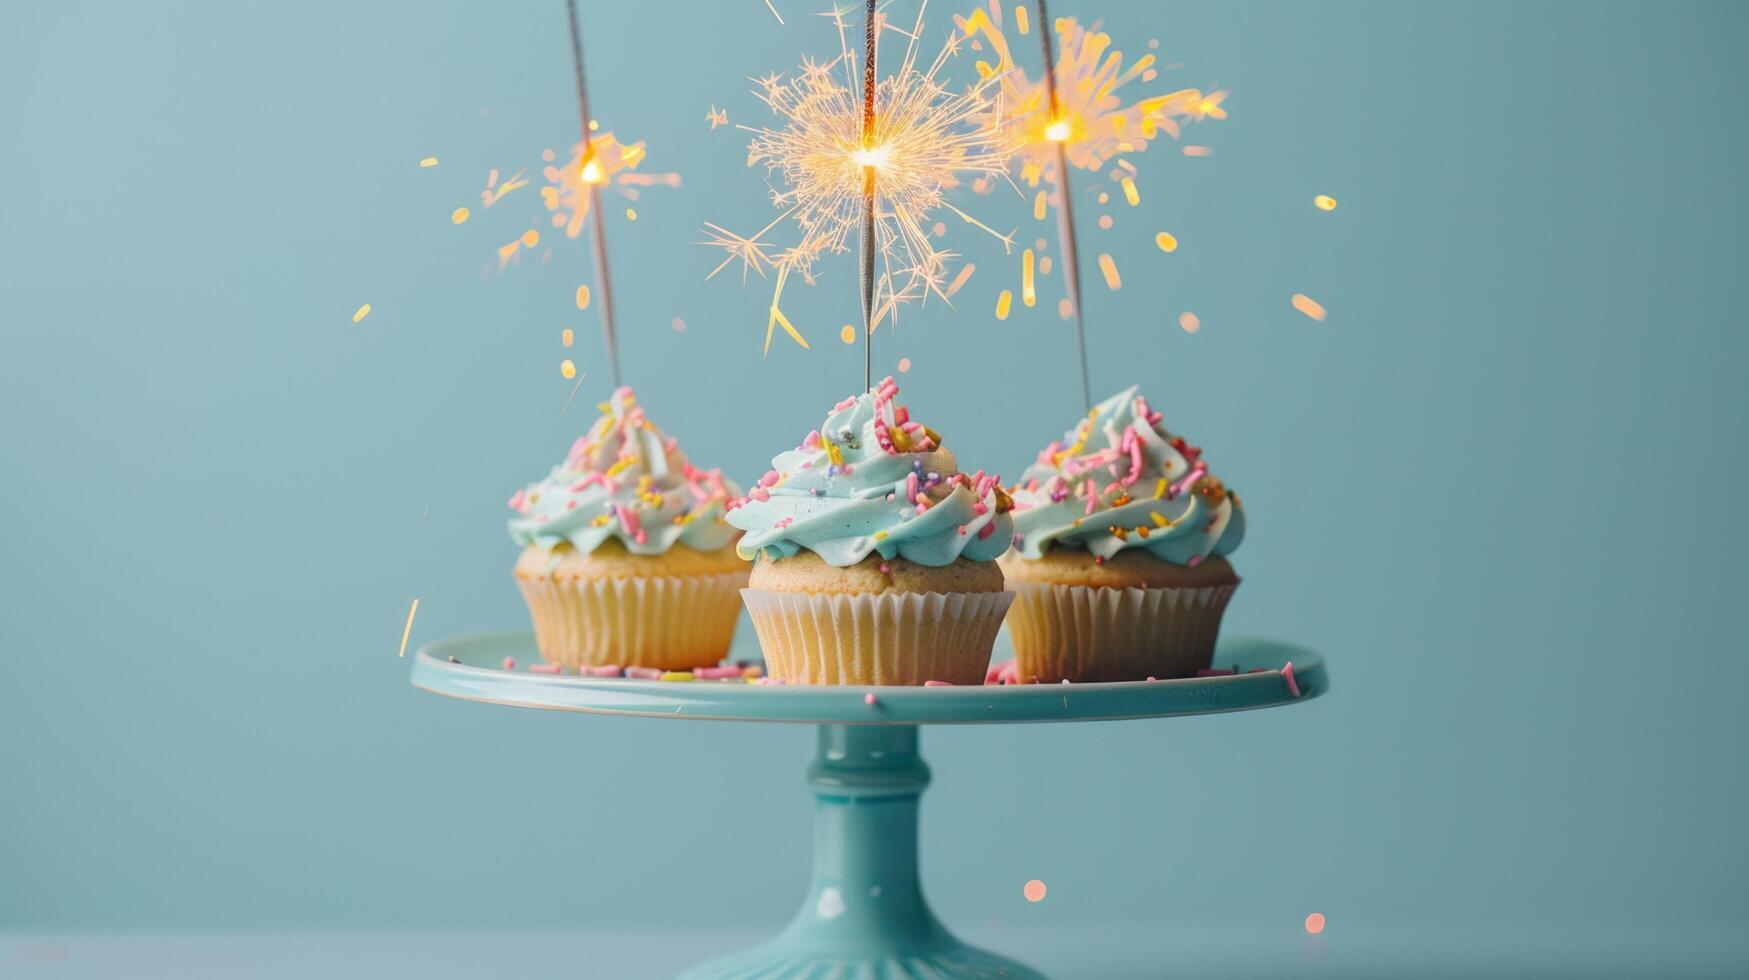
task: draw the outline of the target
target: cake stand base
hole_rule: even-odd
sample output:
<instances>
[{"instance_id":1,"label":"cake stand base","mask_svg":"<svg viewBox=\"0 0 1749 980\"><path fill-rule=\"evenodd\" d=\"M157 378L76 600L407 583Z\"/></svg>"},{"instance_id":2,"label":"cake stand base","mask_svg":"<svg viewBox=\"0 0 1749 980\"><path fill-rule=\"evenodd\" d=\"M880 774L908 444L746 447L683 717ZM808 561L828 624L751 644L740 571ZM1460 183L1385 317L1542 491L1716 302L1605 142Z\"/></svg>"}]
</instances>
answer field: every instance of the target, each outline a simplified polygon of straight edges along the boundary
<instances>
[{"instance_id":1,"label":"cake stand base","mask_svg":"<svg viewBox=\"0 0 1749 980\"><path fill-rule=\"evenodd\" d=\"M751 978L807 978L814 980L898 980L902 978L1003 978L1007 980L1045 980L1036 970L957 941L932 914L921 891L917 846L919 799L931 776L918 751L918 728L912 725L866 726L824 724L818 729L818 753L806 775L816 798L813 875L807 899L787 929L776 938L753 949L696 966L681 975L681 980L747 980Z\"/></svg>"}]
</instances>

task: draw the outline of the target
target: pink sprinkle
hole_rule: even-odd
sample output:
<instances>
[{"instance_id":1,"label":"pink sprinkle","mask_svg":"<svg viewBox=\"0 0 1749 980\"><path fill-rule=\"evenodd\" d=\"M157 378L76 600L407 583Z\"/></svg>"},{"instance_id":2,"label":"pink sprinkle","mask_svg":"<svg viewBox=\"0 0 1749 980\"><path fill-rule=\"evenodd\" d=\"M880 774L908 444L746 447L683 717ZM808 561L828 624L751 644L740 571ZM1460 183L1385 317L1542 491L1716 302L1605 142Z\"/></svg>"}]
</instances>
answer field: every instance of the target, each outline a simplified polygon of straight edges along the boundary
<instances>
[{"instance_id":1,"label":"pink sprinkle","mask_svg":"<svg viewBox=\"0 0 1749 980\"><path fill-rule=\"evenodd\" d=\"M1006 662L1002 663L993 663L987 668L984 683L988 685L997 683Z\"/></svg>"},{"instance_id":2,"label":"pink sprinkle","mask_svg":"<svg viewBox=\"0 0 1749 980\"><path fill-rule=\"evenodd\" d=\"M624 676L637 679L654 680L660 679L664 672L660 669L656 668L636 666L628 666L623 669Z\"/></svg>"},{"instance_id":3,"label":"pink sprinkle","mask_svg":"<svg viewBox=\"0 0 1749 980\"><path fill-rule=\"evenodd\" d=\"M1297 699L1301 697L1301 692L1296 679L1291 661L1288 661L1280 671L1281 676L1286 683L1293 697Z\"/></svg>"},{"instance_id":4,"label":"pink sprinkle","mask_svg":"<svg viewBox=\"0 0 1749 980\"><path fill-rule=\"evenodd\" d=\"M769 488L774 485L781 479L781 475L775 470L768 470L761 478L759 482L760 486Z\"/></svg>"},{"instance_id":5,"label":"pink sprinkle","mask_svg":"<svg viewBox=\"0 0 1749 980\"><path fill-rule=\"evenodd\" d=\"M1124 448L1128 453L1130 458L1130 469L1122 481L1126 485L1132 485L1141 477L1144 466L1143 453L1140 440L1133 426L1125 430L1123 438Z\"/></svg>"},{"instance_id":6,"label":"pink sprinkle","mask_svg":"<svg viewBox=\"0 0 1749 980\"><path fill-rule=\"evenodd\" d=\"M694 678L708 680L742 677L742 668L732 665L724 666L696 668L692 671Z\"/></svg>"},{"instance_id":7,"label":"pink sprinkle","mask_svg":"<svg viewBox=\"0 0 1749 980\"><path fill-rule=\"evenodd\" d=\"M955 686L950 682L936 680L925 680L924 687Z\"/></svg>"},{"instance_id":8,"label":"pink sprinkle","mask_svg":"<svg viewBox=\"0 0 1749 980\"><path fill-rule=\"evenodd\" d=\"M579 670L589 676L602 677L622 677L622 667L618 665L602 665L600 666L585 666Z\"/></svg>"},{"instance_id":9,"label":"pink sprinkle","mask_svg":"<svg viewBox=\"0 0 1749 980\"><path fill-rule=\"evenodd\" d=\"M1157 678L1151 675L1146 677L1146 681L1151 682L1156 682Z\"/></svg>"},{"instance_id":10,"label":"pink sprinkle","mask_svg":"<svg viewBox=\"0 0 1749 980\"><path fill-rule=\"evenodd\" d=\"M905 496L906 500L915 502L918 498L919 494L919 486L917 474L914 471L906 475L906 485Z\"/></svg>"},{"instance_id":11,"label":"pink sprinkle","mask_svg":"<svg viewBox=\"0 0 1749 980\"><path fill-rule=\"evenodd\" d=\"M1204 558L1200 555L1192 555L1187 562L1187 567L1194 568L1198 566Z\"/></svg>"},{"instance_id":12,"label":"pink sprinkle","mask_svg":"<svg viewBox=\"0 0 1749 980\"><path fill-rule=\"evenodd\" d=\"M515 658L507 656L503 659L502 664L503 669L508 671L515 669L516 663Z\"/></svg>"},{"instance_id":13,"label":"pink sprinkle","mask_svg":"<svg viewBox=\"0 0 1749 980\"><path fill-rule=\"evenodd\" d=\"M1184 477L1169 487L1169 498L1173 498L1184 492L1199 479L1207 474L1207 468L1199 461Z\"/></svg>"},{"instance_id":14,"label":"pink sprinkle","mask_svg":"<svg viewBox=\"0 0 1749 980\"><path fill-rule=\"evenodd\" d=\"M761 685L782 685L787 683L785 680L767 676L758 679L757 683Z\"/></svg>"},{"instance_id":15,"label":"pink sprinkle","mask_svg":"<svg viewBox=\"0 0 1749 980\"><path fill-rule=\"evenodd\" d=\"M996 531L996 526L994 522L990 522L985 524L980 530L977 535L978 540L984 540L991 536Z\"/></svg>"},{"instance_id":16,"label":"pink sprinkle","mask_svg":"<svg viewBox=\"0 0 1749 980\"><path fill-rule=\"evenodd\" d=\"M637 544L644 544L647 540L646 532L641 528L637 516L631 509L621 505L614 505L623 532L632 538Z\"/></svg>"},{"instance_id":17,"label":"pink sprinkle","mask_svg":"<svg viewBox=\"0 0 1749 980\"><path fill-rule=\"evenodd\" d=\"M1090 515L1095 512L1097 501L1097 492L1092 480L1088 479L1084 483L1086 494L1086 501L1085 514Z\"/></svg>"},{"instance_id":18,"label":"pink sprinkle","mask_svg":"<svg viewBox=\"0 0 1749 980\"><path fill-rule=\"evenodd\" d=\"M541 664L531 664L528 668L530 672L555 675L563 673L561 665L540 663Z\"/></svg>"},{"instance_id":19,"label":"pink sprinkle","mask_svg":"<svg viewBox=\"0 0 1749 980\"><path fill-rule=\"evenodd\" d=\"M884 575L890 574L890 567L888 563L882 562L879 567L880 573Z\"/></svg>"},{"instance_id":20,"label":"pink sprinkle","mask_svg":"<svg viewBox=\"0 0 1749 980\"><path fill-rule=\"evenodd\" d=\"M878 699L874 693L870 692L865 694L864 699L864 703L869 706L873 706L877 704Z\"/></svg>"},{"instance_id":21,"label":"pink sprinkle","mask_svg":"<svg viewBox=\"0 0 1749 980\"><path fill-rule=\"evenodd\" d=\"M770 500L770 495L768 491L763 488L756 487L749 491L747 496L752 499L762 502L766 502Z\"/></svg>"}]
</instances>

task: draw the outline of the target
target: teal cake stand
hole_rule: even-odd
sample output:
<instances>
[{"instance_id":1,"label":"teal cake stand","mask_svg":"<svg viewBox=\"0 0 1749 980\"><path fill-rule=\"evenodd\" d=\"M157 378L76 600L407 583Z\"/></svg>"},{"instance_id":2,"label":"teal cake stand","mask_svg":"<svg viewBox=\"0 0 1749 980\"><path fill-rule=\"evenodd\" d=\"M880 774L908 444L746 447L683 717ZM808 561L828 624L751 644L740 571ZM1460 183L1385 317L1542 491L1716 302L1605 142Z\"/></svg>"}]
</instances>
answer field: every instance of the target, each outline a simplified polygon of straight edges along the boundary
<instances>
[{"instance_id":1,"label":"teal cake stand","mask_svg":"<svg viewBox=\"0 0 1749 980\"><path fill-rule=\"evenodd\" d=\"M1215 666L1240 671L1230 675L1148 682L964 687L809 687L713 681L675 682L596 678L501 669L507 656L522 664L539 662L530 633L508 633L439 641L417 651L411 682L423 690L456 698L514 706L656 718L800 723L818 726L818 751L805 776L816 799L813 878L807 898L786 931L758 947L689 969L681 980L740 980L744 978L807 978L811 980L899 980L903 978L994 978L1044 980L1034 969L960 942L933 916L922 894L917 851L918 805L931 773L919 753L919 725L932 724L1040 723L1189 716L1290 705L1317 697L1329 688L1322 657L1304 648L1262 640L1225 640L1217 651Z\"/></svg>"}]
</instances>

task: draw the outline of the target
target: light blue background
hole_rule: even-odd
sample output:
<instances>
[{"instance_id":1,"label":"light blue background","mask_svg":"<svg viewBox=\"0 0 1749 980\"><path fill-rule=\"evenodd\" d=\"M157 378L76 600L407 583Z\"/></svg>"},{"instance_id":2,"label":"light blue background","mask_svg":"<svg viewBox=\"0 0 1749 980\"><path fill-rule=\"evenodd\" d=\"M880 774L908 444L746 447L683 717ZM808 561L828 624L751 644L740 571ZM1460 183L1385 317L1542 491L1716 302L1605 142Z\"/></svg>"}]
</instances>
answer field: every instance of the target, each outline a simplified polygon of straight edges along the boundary
<instances>
[{"instance_id":1,"label":"light blue background","mask_svg":"<svg viewBox=\"0 0 1749 980\"><path fill-rule=\"evenodd\" d=\"M1336 693L1304 709L1180 722L932 731L924 842L929 892L949 922L1018 929L1209 922L1276 935L1317 910L1343 928L1640 930L1741 926L1745 913L1743 658L1745 357L1742 6L1727 4L1152 4L1063 0L1057 14L1104 18L1134 55L1156 35L1173 84L1232 87L1231 120L1192 128L1206 160L1161 143L1138 158L1144 202L1102 233L1084 204L1085 251L1118 255L1126 286L1112 294L1090 269L1087 308L1098 390L1137 381L1245 497L1252 520L1228 631L1292 638L1328 654ZM475 198L488 168L526 166L576 134L561 4L15 4L0 43L0 803L0 930L776 927L800 896L809 834L800 771L812 739L795 728L658 724L469 706L414 692L395 653L409 600L422 598L413 641L520 624L502 501L561 455L607 388L595 317L572 306L587 252L550 234L552 260L479 276L537 203L531 188L484 212ZM812 352L780 339L760 358L767 284L702 279L716 257L694 244L706 219L748 230L770 214L738 131L705 126L712 100L737 123L766 120L745 79L836 46L814 4L708 3L585 4L592 85L605 128L649 142L648 170L680 170L685 186L647 191L634 224L609 209L625 366L652 415L698 459L750 479L859 382L860 356L835 338L856 309L848 261L785 299ZM875 339L882 368L911 357L905 398L971 464L1014 473L1079 411L1053 279L1039 308L996 322L990 308L1016 262L961 234L977 271L954 313L932 305ZM965 198L993 223L1048 237L1020 199ZM569 325L587 380L566 418L558 332ZM1329 307L1321 324L1288 307L1296 291ZM1161 227L1183 242L1171 257L1151 245ZM1038 906L1020 896L1035 876L1051 888ZM932 38L957 6L933 4Z\"/></svg>"}]
</instances>

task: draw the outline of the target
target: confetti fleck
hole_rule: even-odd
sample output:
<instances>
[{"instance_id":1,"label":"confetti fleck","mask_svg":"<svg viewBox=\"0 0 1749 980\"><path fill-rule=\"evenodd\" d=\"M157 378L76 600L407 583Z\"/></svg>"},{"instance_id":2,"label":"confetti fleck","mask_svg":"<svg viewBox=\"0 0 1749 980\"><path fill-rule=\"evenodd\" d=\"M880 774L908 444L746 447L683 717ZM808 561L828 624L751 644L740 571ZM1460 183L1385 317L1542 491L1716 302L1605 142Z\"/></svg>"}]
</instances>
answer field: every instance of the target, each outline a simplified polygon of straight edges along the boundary
<instances>
[{"instance_id":1,"label":"confetti fleck","mask_svg":"<svg viewBox=\"0 0 1749 980\"><path fill-rule=\"evenodd\" d=\"M538 230L534 229L529 229L522 234L520 241L524 247L532 249L537 245L540 239L540 234Z\"/></svg>"},{"instance_id":2,"label":"confetti fleck","mask_svg":"<svg viewBox=\"0 0 1749 980\"><path fill-rule=\"evenodd\" d=\"M1036 303L1035 274L1035 252L1031 249L1023 250L1022 266L1022 300L1024 305L1029 308L1033 307Z\"/></svg>"},{"instance_id":3,"label":"confetti fleck","mask_svg":"<svg viewBox=\"0 0 1749 980\"><path fill-rule=\"evenodd\" d=\"M1023 894L1027 901L1034 903L1040 902L1045 898L1047 891L1045 883L1037 879L1027 881L1023 889Z\"/></svg>"},{"instance_id":4,"label":"confetti fleck","mask_svg":"<svg viewBox=\"0 0 1749 980\"><path fill-rule=\"evenodd\" d=\"M412 601L406 620L398 654L398 657L404 657L414 620L419 604L419 598L415 597ZM423 521L423 514L421 520Z\"/></svg>"},{"instance_id":5,"label":"confetti fleck","mask_svg":"<svg viewBox=\"0 0 1749 980\"><path fill-rule=\"evenodd\" d=\"M1111 215L1108 214L1099 216L1098 225L1102 230L1109 230L1113 225L1113 219Z\"/></svg>"},{"instance_id":6,"label":"confetti fleck","mask_svg":"<svg viewBox=\"0 0 1749 980\"><path fill-rule=\"evenodd\" d=\"M1017 32L1022 36L1030 34L1029 12L1027 7L1023 5L1018 5L1013 9Z\"/></svg>"},{"instance_id":7,"label":"confetti fleck","mask_svg":"<svg viewBox=\"0 0 1749 980\"><path fill-rule=\"evenodd\" d=\"M1324 307L1304 294L1295 293L1292 298L1292 307L1315 321L1323 321L1326 317L1326 311Z\"/></svg>"},{"instance_id":8,"label":"confetti fleck","mask_svg":"<svg viewBox=\"0 0 1749 980\"><path fill-rule=\"evenodd\" d=\"M1200 328L1200 321L1196 314L1187 311L1181 314L1179 318L1179 325L1184 332L1195 334Z\"/></svg>"},{"instance_id":9,"label":"confetti fleck","mask_svg":"<svg viewBox=\"0 0 1749 980\"><path fill-rule=\"evenodd\" d=\"M1206 146L1192 145L1187 145L1182 148L1183 155L1190 157L1206 157L1212 155L1212 148Z\"/></svg>"},{"instance_id":10,"label":"confetti fleck","mask_svg":"<svg viewBox=\"0 0 1749 980\"><path fill-rule=\"evenodd\" d=\"M1311 935L1318 935L1323 931L1326 925L1326 917L1320 913L1312 913L1306 917L1304 924L1305 931Z\"/></svg>"},{"instance_id":11,"label":"confetti fleck","mask_svg":"<svg viewBox=\"0 0 1749 980\"><path fill-rule=\"evenodd\" d=\"M1058 301L1058 314L1060 319L1067 320L1071 318L1073 314L1073 305L1066 296Z\"/></svg>"},{"instance_id":12,"label":"confetti fleck","mask_svg":"<svg viewBox=\"0 0 1749 980\"><path fill-rule=\"evenodd\" d=\"M369 315L372 309L371 304L365 303L358 308L352 317L352 322L356 324L360 322Z\"/></svg>"},{"instance_id":13,"label":"confetti fleck","mask_svg":"<svg viewBox=\"0 0 1749 980\"><path fill-rule=\"evenodd\" d=\"M1053 263L1051 257L1047 256L1041 256L1038 261L1037 270L1039 275L1048 275L1052 272Z\"/></svg>"},{"instance_id":14,"label":"confetti fleck","mask_svg":"<svg viewBox=\"0 0 1749 980\"><path fill-rule=\"evenodd\" d=\"M1314 205L1318 208L1325 211L1331 211L1335 210L1337 206L1337 202L1335 198L1325 195L1317 195L1314 199Z\"/></svg>"},{"instance_id":15,"label":"confetti fleck","mask_svg":"<svg viewBox=\"0 0 1749 980\"><path fill-rule=\"evenodd\" d=\"M1035 196L1033 210L1033 215L1036 220L1044 220L1047 212L1047 193L1043 190L1039 190Z\"/></svg>"},{"instance_id":16,"label":"confetti fleck","mask_svg":"<svg viewBox=\"0 0 1749 980\"><path fill-rule=\"evenodd\" d=\"M572 347L574 340L574 331L570 328L565 328L562 332L561 338L563 346L567 348Z\"/></svg>"},{"instance_id":17,"label":"confetti fleck","mask_svg":"<svg viewBox=\"0 0 1749 980\"><path fill-rule=\"evenodd\" d=\"M590 304L591 298L591 291L589 285L585 284L577 287L575 295L575 301L576 305L579 310L586 310Z\"/></svg>"},{"instance_id":18,"label":"confetti fleck","mask_svg":"<svg viewBox=\"0 0 1749 980\"><path fill-rule=\"evenodd\" d=\"M452 223L458 225L467 221L470 215L470 210L466 207L459 207L452 212L451 217Z\"/></svg>"},{"instance_id":19,"label":"confetti fleck","mask_svg":"<svg viewBox=\"0 0 1749 980\"><path fill-rule=\"evenodd\" d=\"M854 344L856 341L856 330L852 325L847 324L842 327L840 334L841 340L846 344Z\"/></svg>"},{"instance_id":20,"label":"confetti fleck","mask_svg":"<svg viewBox=\"0 0 1749 980\"><path fill-rule=\"evenodd\" d=\"M1132 206L1139 205L1139 193L1133 179L1126 176L1121 180L1121 186L1124 192L1127 202Z\"/></svg>"},{"instance_id":21,"label":"confetti fleck","mask_svg":"<svg viewBox=\"0 0 1749 980\"><path fill-rule=\"evenodd\" d=\"M1178 246L1178 242L1175 236L1167 232L1161 231L1155 237L1155 242L1162 252L1170 253L1175 251Z\"/></svg>"},{"instance_id":22,"label":"confetti fleck","mask_svg":"<svg viewBox=\"0 0 1749 980\"><path fill-rule=\"evenodd\" d=\"M1005 320L1008 316L1010 311L1012 299L1012 293L1008 290L1003 290L999 293L995 309L995 314L998 320Z\"/></svg>"},{"instance_id":23,"label":"confetti fleck","mask_svg":"<svg viewBox=\"0 0 1749 980\"><path fill-rule=\"evenodd\" d=\"M577 370L574 363L571 359L567 358L561 361L560 369L562 376L568 380L576 377Z\"/></svg>"},{"instance_id":24,"label":"confetti fleck","mask_svg":"<svg viewBox=\"0 0 1749 980\"><path fill-rule=\"evenodd\" d=\"M1105 280L1109 288L1115 291L1121 289L1121 279L1112 256L1108 253L1101 253L1098 258L1099 265Z\"/></svg>"},{"instance_id":25,"label":"confetti fleck","mask_svg":"<svg viewBox=\"0 0 1749 980\"><path fill-rule=\"evenodd\" d=\"M637 212L632 208L628 207L625 211L625 213L627 220L632 221L637 220Z\"/></svg>"},{"instance_id":26,"label":"confetti fleck","mask_svg":"<svg viewBox=\"0 0 1749 980\"><path fill-rule=\"evenodd\" d=\"M419 161L420 168L429 168L436 167L439 162L437 157L433 156L424 158Z\"/></svg>"},{"instance_id":27,"label":"confetti fleck","mask_svg":"<svg viewBox=\"0 0 1749 980\"><path fill-rule=\"evenodd\" d=\"M681 317L674 317L671 322L672 329L678 333L683 333L686 329L686 323Z\"/></svg>"},{"instance_id":28,"label":"confetti fleck","mask_svg":"<svg viewBox=\"0 0 1749 980\"><path fill-rule=\"evenodd\" d=\"M946 290L945 295L950 298L962 288L975 270L976 266L972 263L965 263Z\"/></svg>"},{"instance_id":29,"label":"confetti fleck","mask_svg":"<svg viewBox=\"0 0 1749 980\"><path fill-rule=\"evenodd\" d=\"M897 367L900 373L905 373L909 371L912 365L911 361L907 356L899 360Z\"/></svg>"}]
</instances>

